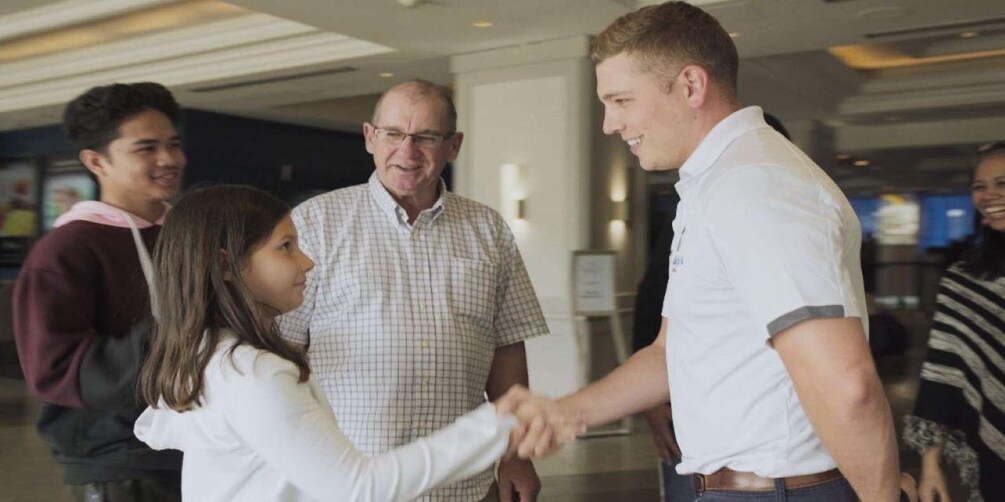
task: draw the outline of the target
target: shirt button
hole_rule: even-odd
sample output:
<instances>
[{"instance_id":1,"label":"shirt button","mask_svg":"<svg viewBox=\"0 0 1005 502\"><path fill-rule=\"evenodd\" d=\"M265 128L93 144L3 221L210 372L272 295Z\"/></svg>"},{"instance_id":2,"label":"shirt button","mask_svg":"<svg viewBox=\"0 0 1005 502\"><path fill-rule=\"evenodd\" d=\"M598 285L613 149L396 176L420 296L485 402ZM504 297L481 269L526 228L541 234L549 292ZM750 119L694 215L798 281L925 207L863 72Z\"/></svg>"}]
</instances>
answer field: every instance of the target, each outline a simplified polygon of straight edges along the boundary
<instances>
[{"instance_id":1,"label":"shirt button","mask_svg":"<svg viewBox=\"0 0 1005 502\"><path fill-rule=\"evenodd\" d=\"M421 340L420 345L423 348L428 348L429 346L429 345L428 341L424 340Z\"/></svg>"}]
</instances>

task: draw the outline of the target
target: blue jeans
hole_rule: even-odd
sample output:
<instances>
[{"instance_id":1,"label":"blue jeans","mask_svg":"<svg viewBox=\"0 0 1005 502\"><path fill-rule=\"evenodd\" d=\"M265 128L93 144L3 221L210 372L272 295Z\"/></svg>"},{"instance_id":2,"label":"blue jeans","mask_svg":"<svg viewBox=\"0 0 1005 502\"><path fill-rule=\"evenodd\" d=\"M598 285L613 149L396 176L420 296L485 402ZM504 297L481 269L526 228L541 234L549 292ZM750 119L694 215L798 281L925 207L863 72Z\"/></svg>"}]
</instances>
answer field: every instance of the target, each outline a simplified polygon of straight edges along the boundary
<instances>
[{"instance_id":1,"label":"blue jeans","mask_svg":"<svg viewBox=\"0 0 1005 502\"><path fill-rule=\"evenodd\" d=\"M707 491L698 495L695 501L708 502L733 502L737 501L750 502L857 502L857 497L846 479L842 478L815 486L790 490L786 490L781 480L775 480L775 492L711 491Z\"/></svg>"},{"instance_id":2,"label":"blue jeans","mask_svg":"<svg viewBox=\"0 0 1005 502\"><path fill-rule=\"evenodd\" d=\"M662 483L661 492L663 496L663 502L694 502L697 497L691 475L679 475L676 470L676 463L669 464L660 459L660 478Z\"/></svg>"}]
</instances>

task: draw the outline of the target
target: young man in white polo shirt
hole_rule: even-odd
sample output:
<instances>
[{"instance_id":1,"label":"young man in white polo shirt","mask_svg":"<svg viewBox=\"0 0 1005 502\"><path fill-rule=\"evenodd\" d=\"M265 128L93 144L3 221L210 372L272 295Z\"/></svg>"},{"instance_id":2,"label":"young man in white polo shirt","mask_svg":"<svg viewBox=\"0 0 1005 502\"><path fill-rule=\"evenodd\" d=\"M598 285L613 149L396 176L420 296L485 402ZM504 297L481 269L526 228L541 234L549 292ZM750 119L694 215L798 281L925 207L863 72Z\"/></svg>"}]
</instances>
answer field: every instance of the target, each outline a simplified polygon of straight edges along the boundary
<instances>
[{"instance_id":1,"label":"young man in white polo shirt","mask_svg":"<svg viewBox=\"0 0 1005 502\"><path fill-rule=\"evenodd\" d=\"M618 19L593 41L599 96L605 107L604 132L622 136L645 170L680 169L680 202L675 222L663 323L658 339L604 379L559 402L579 410L591 426L654 407L670 398L677 435L683 456L677 471L692 475L702 501L732 500L895 501L901 497L901 479L892 417L869 351L865 330L867 318L859 260L860 230L857 218L839 189L810 159L765 123L759 107L740 108L736 95L737 52L729 36L712 16L682 1L643 8Z\"/></svg>"}]
</instances>

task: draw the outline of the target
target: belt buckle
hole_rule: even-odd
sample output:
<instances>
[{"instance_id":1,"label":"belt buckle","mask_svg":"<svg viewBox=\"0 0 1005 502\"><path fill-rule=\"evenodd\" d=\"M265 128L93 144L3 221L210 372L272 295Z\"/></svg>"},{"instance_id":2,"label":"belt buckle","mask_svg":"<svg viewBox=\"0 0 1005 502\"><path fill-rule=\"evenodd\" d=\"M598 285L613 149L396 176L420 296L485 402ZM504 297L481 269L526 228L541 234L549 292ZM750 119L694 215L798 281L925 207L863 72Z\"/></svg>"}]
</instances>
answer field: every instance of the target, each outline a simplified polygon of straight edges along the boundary
<instances>
[{"instance_id":1,"label":"belt buckle","mask_svg":"<svg viewBox=\"0 0 1005 502\"><path fill-rule=\"evenodd\" d=\"M695 482L695 489L697 493L703 493L706 489L706 484L705 475L698 473L696 473L694 478Z\"/></svg>"}]
</instances>

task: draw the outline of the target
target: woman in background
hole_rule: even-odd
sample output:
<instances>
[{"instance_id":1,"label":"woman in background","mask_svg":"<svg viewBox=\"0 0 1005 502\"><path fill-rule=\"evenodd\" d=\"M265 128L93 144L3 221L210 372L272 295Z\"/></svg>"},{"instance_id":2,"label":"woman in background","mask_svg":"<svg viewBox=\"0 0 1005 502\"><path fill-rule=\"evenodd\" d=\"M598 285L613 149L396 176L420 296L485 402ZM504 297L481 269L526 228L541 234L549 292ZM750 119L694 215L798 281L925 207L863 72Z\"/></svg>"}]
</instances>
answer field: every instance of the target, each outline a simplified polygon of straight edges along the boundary
<instances>
[{"instance_id":1,"label":"woman in background","mask_svg":"<svg viewBox=\"0 0 1005 502\"><path fill-rule=\"evenodd\" d=\"M941 461L945 459L959 467L961 480L970 490L970 501L1005 502L1005 140L980 147L971 187L972 200L981 223L973 246L947 270L940 284L926 358L923 365L919 393L914 413L905 417L904 441L923 456L919 492L921 502L951 501Z\"/></svg>"}]
</instances>

